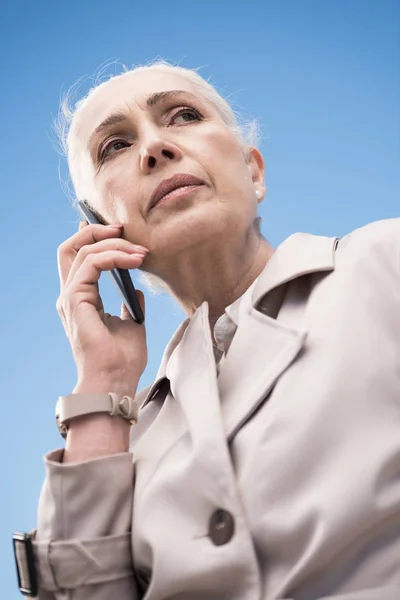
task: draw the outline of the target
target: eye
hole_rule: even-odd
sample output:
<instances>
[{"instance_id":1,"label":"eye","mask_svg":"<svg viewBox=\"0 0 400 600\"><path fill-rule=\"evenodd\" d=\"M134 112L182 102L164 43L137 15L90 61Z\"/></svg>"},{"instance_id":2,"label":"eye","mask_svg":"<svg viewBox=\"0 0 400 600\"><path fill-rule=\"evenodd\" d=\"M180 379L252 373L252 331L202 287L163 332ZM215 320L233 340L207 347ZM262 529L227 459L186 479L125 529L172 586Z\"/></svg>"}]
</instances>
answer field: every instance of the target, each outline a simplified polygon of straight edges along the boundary
<instances>
[{"instance_id":1,"label":"eye","mask_svg":"<svg viewBox=\"0 0 400 600\"><path fill-rule=\"evenodd\" d=\"M202 116L196 109L185 107L174 113L171 119L171 125L178 124L183 124L195 121L202 121Z\"/></svg>"},{"instance_id":2,"label":"eye","mask_svg":"<svg viewBox=\"0 0 400 600\"><path fill-rule=\"evenodd\" d=\"M99 156L100 161L102 161L106 158L122 149L130 146L130 144L124 140L120 139L113 139L103 146L100 151Z\"/></svg>"}]
</instances>

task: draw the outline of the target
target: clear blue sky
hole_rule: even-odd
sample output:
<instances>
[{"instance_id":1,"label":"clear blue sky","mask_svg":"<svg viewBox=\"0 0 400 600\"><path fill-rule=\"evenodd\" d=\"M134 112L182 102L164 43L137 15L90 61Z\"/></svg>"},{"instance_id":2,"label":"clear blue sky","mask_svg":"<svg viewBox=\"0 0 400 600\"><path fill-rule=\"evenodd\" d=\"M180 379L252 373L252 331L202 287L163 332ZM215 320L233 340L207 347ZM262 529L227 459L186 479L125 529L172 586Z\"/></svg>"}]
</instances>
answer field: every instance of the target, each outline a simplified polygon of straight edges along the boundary
<instances>
[{"instance_id":1,"label":"clear blue sky","mask_svg":"<svg viewBox=\"0 0 400 600\"><path fill-rule=\"evenodd\" d=\"M77 218L59 184L58 167L60 160L51 143L51 123L58 110L59 94L83 75L92 75L102 62L114 59L125 65L142 63L160 56L192 68L202 66L201 73L214 81L219 89L247 113L259 119L263 133L261 148L266 161L268 194L261 208L263 233L275 247L295 231L339 236L374 220L399 216L400 196L400 2L393 0L246 0L150 2L85 0L52 1L3 0L0 13L1 101L1 219L4 225L1 237L2 275L0 302L1 336L1 386L0 455L2 478L0 501L0 597L9 600L18 598L10 541L13 529L28 530L35 527L37 501L44 473L42 455L62 444L53 419L57 396L70 393L75 383L75 369L70 349L55 308L58 291L56 247L75 231ZM141 383L144 387L153 380L165 343L185 315L168 297L147 297L147 328L150 359ZM106 276L102 276L101 289L108 312L119 312L119 299Z\"/></svg>"}]
</instances>

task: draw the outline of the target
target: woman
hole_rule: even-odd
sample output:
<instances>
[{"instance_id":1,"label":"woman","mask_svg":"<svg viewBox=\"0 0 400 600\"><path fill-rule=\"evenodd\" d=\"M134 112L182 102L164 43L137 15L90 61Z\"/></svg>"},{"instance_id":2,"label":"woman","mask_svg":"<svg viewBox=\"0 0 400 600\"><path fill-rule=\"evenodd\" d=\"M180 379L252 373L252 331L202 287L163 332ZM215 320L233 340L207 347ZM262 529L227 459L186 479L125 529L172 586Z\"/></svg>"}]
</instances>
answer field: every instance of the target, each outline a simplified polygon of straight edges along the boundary
<instances>
[{"instance_id":1,"label":"woman","mask_svg":"<svg viewBox=\"0 0 400 600\"><path fill-rule=\"evenodd\" d=\"M57 305L77 364L78 379L72 395L63 400L71 409L65 447L46 456L46 477L40 501L38 527L33 544L40 599L97 600L144 598L148 600L279 600L392 600L400 598L400 343L399 218L373 223L339 239L298 233L290 237L274 251L257 229L257 207L265 195L264 164L260 151L245 143L228 104L194 72L160 63L125 73L95 88L76 108L68 135L68 158L77 198L86 199L110 226L84 225L58 249L61 292ZM98 291L100 272L116 267L140 270L164 283L189 316L168 343L154 384L136 395L138 384L147 362L146 329L132 320L124 306L120 318L105 313ZM140 405L138 421L131 429L129 420ZM122 400L128 413L122 416L117 404ZM112 397L118 414L109 415Z\"/></svg>"}]
</instances>

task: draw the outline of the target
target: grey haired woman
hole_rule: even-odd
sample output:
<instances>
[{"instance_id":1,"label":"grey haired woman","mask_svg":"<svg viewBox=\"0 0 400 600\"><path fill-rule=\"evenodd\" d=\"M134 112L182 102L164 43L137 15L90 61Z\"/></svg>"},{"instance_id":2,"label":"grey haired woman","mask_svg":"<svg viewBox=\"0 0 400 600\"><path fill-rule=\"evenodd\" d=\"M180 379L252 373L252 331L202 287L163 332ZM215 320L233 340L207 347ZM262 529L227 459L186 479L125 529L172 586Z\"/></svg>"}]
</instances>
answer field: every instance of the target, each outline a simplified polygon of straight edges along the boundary
<instances>
[{"instance_id":1,"label":"grey haired woman","mask_svg":"<svg viewBox=\"0 0 400 600\"><path fill-rule=\"evenodd\" d=\"M260 150L246 143L227 103L196 72L158 63L129 71L98 86L75 108L67 140L68 160L77 198L86 200L109 226L81 224L77 233L60 245L58 257L61 290L57 305L79 373L74 391L63 400L70 406L65 447L46 456L46 477L41 495L37 530L31 537L40 600L204 600L398 600L400 596L400 333L399 218L372 223L340 239L301 233L292 235L274 250L257 228L257 207L265 196L264 163ZM116 267L139 270L162 283L188 314L166 347L154 384L138 392L139 380L147 364L146 327L133 321L123 305L120 317L105 313L98 289L100 273ZM112 402L128 401L129 414L110 410Z\"/></svg>"}]
</instances>

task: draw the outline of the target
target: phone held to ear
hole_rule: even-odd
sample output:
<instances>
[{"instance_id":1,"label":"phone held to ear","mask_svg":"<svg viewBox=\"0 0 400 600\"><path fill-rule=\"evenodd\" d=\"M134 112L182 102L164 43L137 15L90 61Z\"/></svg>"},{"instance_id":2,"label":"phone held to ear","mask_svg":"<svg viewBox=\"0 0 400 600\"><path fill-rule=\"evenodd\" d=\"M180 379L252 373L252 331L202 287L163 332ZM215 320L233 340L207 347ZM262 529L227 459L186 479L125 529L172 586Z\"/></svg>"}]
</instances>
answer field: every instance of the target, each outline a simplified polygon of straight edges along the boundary
<instances>
[{"instance_id":1,"label":"phone held to ear","mask_svg":"<svg viewBox=\"0 0 400 600\"><path fill-rule=\"evenodd\" d=\"M133 319L141 325L144 321L144 316L131 278L128 270L124 269L116 268L107 272L111 277L124 303ZM88 206L85 201L78 201L77 206L80 214L84 220L91 224L99 224L106 225L103 219L99 218Z\"/></svg>"}]
</instances>

